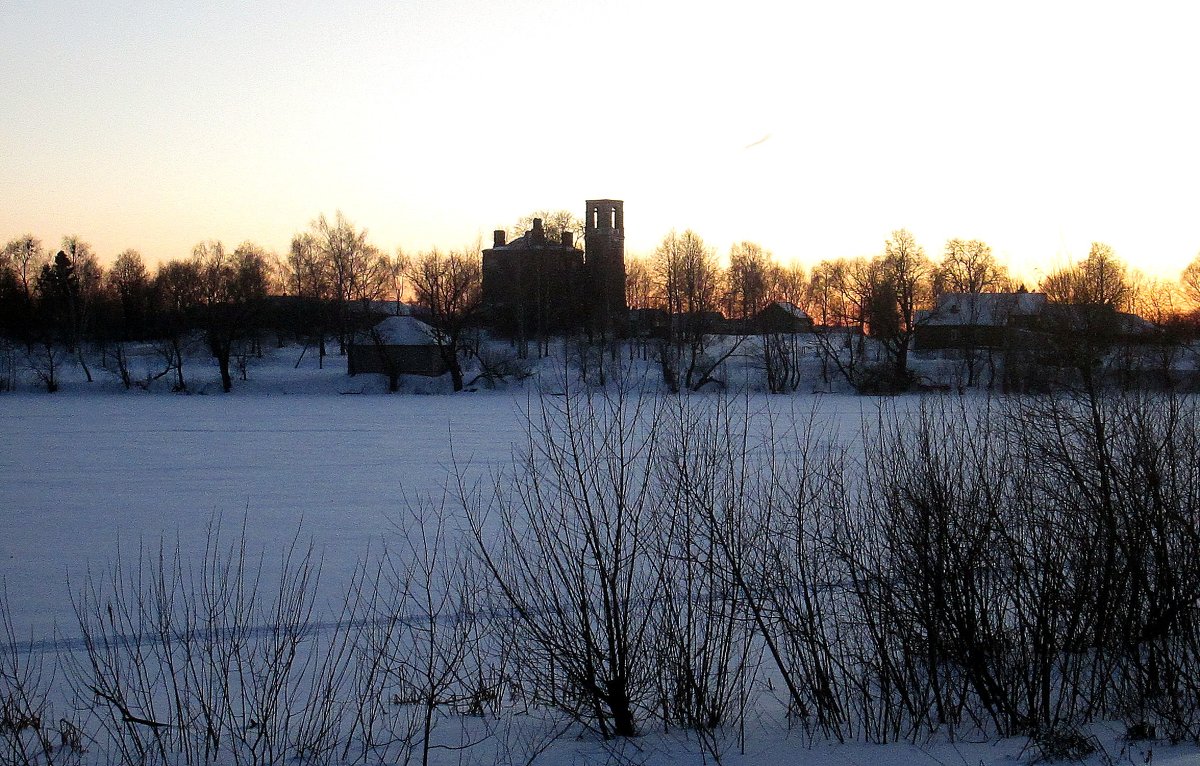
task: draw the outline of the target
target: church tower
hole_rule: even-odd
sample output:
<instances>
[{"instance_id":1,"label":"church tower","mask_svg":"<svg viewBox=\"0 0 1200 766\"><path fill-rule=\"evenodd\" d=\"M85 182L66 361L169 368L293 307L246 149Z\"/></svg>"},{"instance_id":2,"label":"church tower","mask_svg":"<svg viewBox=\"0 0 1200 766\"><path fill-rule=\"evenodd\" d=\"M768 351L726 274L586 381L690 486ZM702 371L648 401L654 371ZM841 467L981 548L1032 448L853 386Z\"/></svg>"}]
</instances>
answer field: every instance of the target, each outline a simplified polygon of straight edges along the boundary
<instances>
[{"instance_id":1,"label":"church tower","mask_svg":"<svg viewBox=\"0 0 1200 766\"><path fill-rule=\"evenodd\" d=\"M586 201L585 234L586 270L591 291L589 310L592 330L610 338L618 336L625 331L628 314L625 292L623 201L604 199Z\"/></svg>"}]
</instances>

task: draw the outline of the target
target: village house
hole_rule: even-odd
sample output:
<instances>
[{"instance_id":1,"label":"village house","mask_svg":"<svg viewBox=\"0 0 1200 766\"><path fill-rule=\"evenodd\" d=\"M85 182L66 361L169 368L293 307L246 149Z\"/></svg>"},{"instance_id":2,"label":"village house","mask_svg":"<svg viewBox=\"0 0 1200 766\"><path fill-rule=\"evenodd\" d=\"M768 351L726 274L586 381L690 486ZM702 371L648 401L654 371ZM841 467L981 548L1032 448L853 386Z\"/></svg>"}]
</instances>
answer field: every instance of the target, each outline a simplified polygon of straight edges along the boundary
<instances>
[{"instance_id":1,"label":"village house","mask_svg":"<svg viewBox=\"0 0 1200 766\"><path fill-rule=\"evenodd\" d=\"M813 320L804 310L792 303L785 301L774 301L763 309L750 320L747 332L762 334L798 334L812 331L814 324Z\"/></svg>"},{"instance_id":2,"label":"village house","mask_svg":"<svg viewBox=\"0 0 1200 766\"><path fill-rule=\"evenodd\" d=\"M1008 347L1019 337L1039 330L1048 305L1046 295L1039 293L1017 292L1013 293L945 293L939 296L933 310L917 313L913 350L926 351L969 348L978 349L1000 349Z\"/></svg>"}]
</instances>

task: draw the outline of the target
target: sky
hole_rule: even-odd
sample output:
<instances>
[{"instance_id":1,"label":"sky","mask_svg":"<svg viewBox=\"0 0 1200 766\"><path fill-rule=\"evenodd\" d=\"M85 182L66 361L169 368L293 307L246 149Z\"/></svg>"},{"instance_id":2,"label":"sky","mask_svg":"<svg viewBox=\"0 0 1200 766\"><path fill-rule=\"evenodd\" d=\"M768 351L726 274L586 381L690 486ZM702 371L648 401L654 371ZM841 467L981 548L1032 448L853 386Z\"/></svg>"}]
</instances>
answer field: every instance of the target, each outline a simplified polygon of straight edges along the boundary
<instances>
[{"instance_id":1,"label":"sky","mask_svg":"<svg viewBox=\"0 0 1200 766\"><path fill-rule=\"evenodd\" d=\"M80 234L106 262L130 246L152 261L186 256L201 240L253 241L279 253L319 215L342 211L386 251L470 246L535 209L583 211L586 199L623 199L628 254L649 254L669 230L691 228L723 254L738 241L757 241L785 262L876 254L894 229L907 228L933 257L950 237L983 239L1018 273L1030 278L1085 256L1092 241L1108 242L1125 261L1151 274L1173 277L1200 251L1200 47L1194 43L1200 10L1194 3L1022 2L677 2L666 0L340 0L148 2L5 0L0 10L0 241L31 233L54 245L65 234Z\"/></svg>"}]
</instances>

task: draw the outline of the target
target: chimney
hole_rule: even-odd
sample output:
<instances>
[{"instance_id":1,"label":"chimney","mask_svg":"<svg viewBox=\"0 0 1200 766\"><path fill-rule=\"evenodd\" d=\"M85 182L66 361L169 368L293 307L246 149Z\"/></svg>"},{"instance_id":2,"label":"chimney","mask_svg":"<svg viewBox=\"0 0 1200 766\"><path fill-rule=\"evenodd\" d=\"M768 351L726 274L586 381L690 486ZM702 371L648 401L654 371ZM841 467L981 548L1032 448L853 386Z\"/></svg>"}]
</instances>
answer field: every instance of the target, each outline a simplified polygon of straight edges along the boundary
<instances>
[{"instance_id":1,"label":"chimney","mask_svg":"<svg viewBox=\"0 0 1200 766\"><path fill-rule=\"evenodd\" d=\"M541 218L534 218L531 233L531 238L534 243L543 243L545 240L545 234L543 226L543 222Z\"/></svg>"},{"instance_id":2,"label":"chimney","mask_svg":"<svg viewBox=\"0 0 1200 766\"><path fill-rule=\"evenodd\" d=\"M501 247L506 245L506 234L505 230L499 229L494 231L493 247Z\"/></svg>"},{"instance_id":3,"label":"chimney","mask_svg":"<svg viewBox=\"0 0 1200 766\"><path fill-rule=\"evenodd\" d=\"M572 232L568 231L563 231L561 234L561 243L563 247L569 248L573 248L573 236Z\"/></svg>"}]
</instances>

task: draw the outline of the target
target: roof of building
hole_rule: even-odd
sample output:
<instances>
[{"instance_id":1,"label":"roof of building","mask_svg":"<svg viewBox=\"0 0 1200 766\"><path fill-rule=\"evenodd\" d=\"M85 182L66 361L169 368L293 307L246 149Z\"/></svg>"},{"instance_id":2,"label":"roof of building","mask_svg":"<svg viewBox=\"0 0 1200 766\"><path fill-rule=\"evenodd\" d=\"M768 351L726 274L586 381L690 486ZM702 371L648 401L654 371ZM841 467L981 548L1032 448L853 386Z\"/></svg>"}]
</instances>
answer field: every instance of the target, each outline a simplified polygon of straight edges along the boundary
<instances>
[{"instance_id":1,"label":"roof of building","mask_svg":"<svg viewBox=\"0 0 1200 766\"><path fill-rule=\"evenodd\" d=\"M807 320L811 321L811 317L803 309L788 301L775 301L767 306L767 309L776 306L793 317L800 320Z\"/></svg>"},{"instance_id":2,"label":"roof of building","mask_svg":"<svg viewBox=\"0 0 1200 766\"><path fill-rule=\"evenodd\" d=\"M413 346L435 345L436 341L431 327L427 324L410 316L390 316L376 325L366 339L359 339L364 342L375 342L375 338L384 345Z\"/></svg>"},{"instance_id":3,"label":"roof of building","mask_svg":"<svg viewBox=\"0 0 1200 766\"><path fill-rule=\"evenodd\" d=\"M1132 336L1145 335L1157 331L1157 325L1135 314L1118 311L1110 305L1102 304L1052 304L1049 309L1049 316L1061 325L1071 326L1078 331L1085 331L1095 327L1098 322L1108 330L1121 335Z\"/></svg>"},{"instance_id":4,"label":"roof of building","mask_svg":"<svg viewBox=\"0 0 1200 766\"><path fill-rule=\"evenodd\" d=\"M1030 317L1040 315L1048 303L1043 293L1009 292L1005 293L946 293L938 296L936 308L924 314L921 323L931 326L1004 326L1014 317Z\"/></svg>"},{"instance_id":5,"label":"roof of building","mask_svg":"<svg viewBox=\"0 0 1200 766\"><path fill-rule=\"evenodd\" d=\"M1118 312L1118 319L1121 333L1133 335L1145 334L1154 332L1159 328L1154 323L1144 318L1131 313L1123 312Z\"/></svg>"},{"instance_id":6,"label":"roof of building","mask_svg":"<svg viewBox=\"0 0 1200 766\"><path fill-rule=\"evenodd\" d=\"M496 245L489 249L502 251L507 250L560 250L566 252L577 252L581 250L574 245L567 245L558 240L543 237L539 240L528 231L503 245Z\"/></svg>"}]
</instances>

